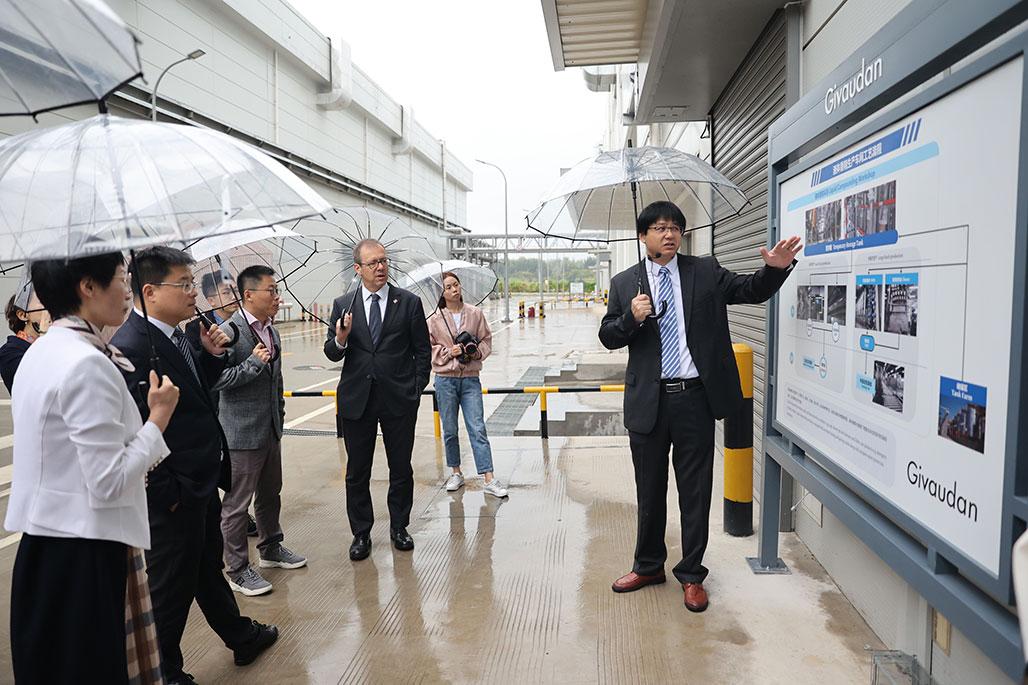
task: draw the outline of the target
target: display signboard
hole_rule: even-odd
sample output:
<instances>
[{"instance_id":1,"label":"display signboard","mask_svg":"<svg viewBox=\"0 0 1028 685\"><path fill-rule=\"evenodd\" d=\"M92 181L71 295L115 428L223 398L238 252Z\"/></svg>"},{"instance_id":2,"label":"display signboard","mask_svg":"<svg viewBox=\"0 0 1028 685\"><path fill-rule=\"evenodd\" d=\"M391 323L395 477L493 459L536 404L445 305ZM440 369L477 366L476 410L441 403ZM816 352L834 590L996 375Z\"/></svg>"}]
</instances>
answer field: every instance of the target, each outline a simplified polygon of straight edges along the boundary
<instances>
[{"instance_id":1,"label":"display signboard","mask_svg":"<svg viewBox=\"0 0 1028 685\"><path fill-rule=\"evenodd\" d=\"M776 386L773 412L777 428L807 445L813 458L830 462L993 577L1000 576L1010 365L1023 72L1022 56L988 72L780 183L779 234L804 236L803 258L777 300Z\"/></svg>"},{"instance_id":2,"label":"display signboard","mask_svg":"<svg viewBox=\"0 0 1028 685\"><path fill-rule=\"evenodd\" d=\"M570 282L570 295L584 295L584 282Z\"/></svg>"}]
</instances>

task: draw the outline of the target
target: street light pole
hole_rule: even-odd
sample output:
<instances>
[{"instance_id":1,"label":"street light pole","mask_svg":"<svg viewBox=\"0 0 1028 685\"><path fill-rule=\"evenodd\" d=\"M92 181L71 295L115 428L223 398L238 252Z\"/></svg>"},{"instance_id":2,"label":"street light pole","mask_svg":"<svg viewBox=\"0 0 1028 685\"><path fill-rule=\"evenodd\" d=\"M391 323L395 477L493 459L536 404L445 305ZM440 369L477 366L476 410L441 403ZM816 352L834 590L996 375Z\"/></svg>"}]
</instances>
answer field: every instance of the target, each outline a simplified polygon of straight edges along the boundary
<instances>
[{"instance_id":1,"label":"street light pole","mask_svg":"<svg viewBox=\"0 0 1028 685\"><path fill-rule=\"evenodd\" d=\"M504 276L505 286L505 317L502 321L507 324L512 321L510 313L510 290L509 267L509 237L508 190L507 178L504 172L498 165L478 159L477 162L494 168L500 172L504 182L504 222L505 234L504 253L504 268L505 272Z\"/></svg>"},{"instance_id":2,"label":"street light pole","mask_svg":"<svg viewBox=\"0 0 1028 685\"><path fill-rule=\"evenodd\" d=\"M173 67L184 62L198 59L206 54L204 50L200 49L196 49L184 57L170 64L161 72L156 81L151 96L151 120L157 122L157 92L161 81L166 73Z\"/></svg>"}]
</instances>

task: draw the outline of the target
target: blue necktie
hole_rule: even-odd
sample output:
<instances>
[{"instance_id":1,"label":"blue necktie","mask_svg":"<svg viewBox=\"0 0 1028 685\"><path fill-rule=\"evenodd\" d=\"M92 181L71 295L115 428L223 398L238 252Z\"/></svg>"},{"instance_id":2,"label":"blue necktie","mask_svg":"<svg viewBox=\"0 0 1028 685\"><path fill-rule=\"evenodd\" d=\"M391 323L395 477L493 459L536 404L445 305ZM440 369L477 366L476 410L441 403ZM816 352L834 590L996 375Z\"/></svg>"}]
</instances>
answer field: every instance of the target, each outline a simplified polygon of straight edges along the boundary
<instances>
[{"instance_id":1,"label":"blue necktie","mask_svg":"<svg viewBox=\"0 0 1028 685\"><path fill-rule=\"evenodd\" d=\"M677 317L673 288L669 270L665 267L661 267L659 271L659 301L667 303L666 313L659 321L659 326L661 342L661 360L662 378L679 378L680 356Z\"/></svg>"},{"instance_id":2,"label":"blue necktie","mask_svg":"<svg viewBox=\"0 0 1028 685\"><path fill-rule=\"evenodd\" d=\"M382 318L379 303L380 297L378 293L373 293L371 297L370 311L368 324L373 344L377 346L381 332L382 322Z\"/></svg>"}]
</instances>

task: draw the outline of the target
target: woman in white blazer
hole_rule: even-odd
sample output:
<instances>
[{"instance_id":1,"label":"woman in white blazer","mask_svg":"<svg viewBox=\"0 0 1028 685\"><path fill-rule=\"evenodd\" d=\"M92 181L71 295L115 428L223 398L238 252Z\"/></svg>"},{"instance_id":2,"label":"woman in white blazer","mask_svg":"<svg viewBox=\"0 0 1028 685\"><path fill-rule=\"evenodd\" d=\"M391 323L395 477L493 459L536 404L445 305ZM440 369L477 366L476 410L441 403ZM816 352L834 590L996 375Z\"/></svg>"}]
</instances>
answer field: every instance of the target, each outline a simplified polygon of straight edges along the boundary
<instances>
[{"instance_id":1,"label":"woman in white blazer","mask_svg":"<svg viewBox=\"0 0 1028 685\"><path fill-rule=\"evenodd\" d=\"M14 673L17 683L128 682L130 662L139 663L136 645L128 649L127 620L135 615L125 608L140 599L133 583L142 567L130 568L138 549L150 546L144 475L169 453L162 436L178 398L178 389L168 381L158 386L156 374L150 373L149 420L145 425L117 367L129 362L99 337L102 327L121 325L133 303L122 254L114 253L69 260L38 261L31 266L34 288L55 321L47 334L27 351L16 375L29 381L15 384L12 405L14 424L14 460L12 486L5 527L22 533L13 572L11 611L11 641ZM156 662L141 676L145 683L160 673Z\"/></svg>"}]
</instances>

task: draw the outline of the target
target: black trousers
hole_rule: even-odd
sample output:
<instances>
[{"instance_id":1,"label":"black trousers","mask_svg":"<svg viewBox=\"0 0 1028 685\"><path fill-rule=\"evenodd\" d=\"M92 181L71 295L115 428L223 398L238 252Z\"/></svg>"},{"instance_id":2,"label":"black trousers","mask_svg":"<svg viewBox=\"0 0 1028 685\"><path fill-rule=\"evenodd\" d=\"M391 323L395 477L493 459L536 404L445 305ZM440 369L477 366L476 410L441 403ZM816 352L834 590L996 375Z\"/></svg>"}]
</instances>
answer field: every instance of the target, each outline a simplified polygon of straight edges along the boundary
<instances>
[{"instance_id":1,"label":"black trousers","mask_svg":"<svg viewBox=\"0 0 1028 685\"><path fill-rule=\"evenodd\" d=\"M404 414L393 416L397 409L384 407L373 384L364 413L358 420L341 419L342 431L347 455L346 478L346 507L351 530L354 535L369 533L374 523L374 514L370 491L370 481L378 426L381 425L383 438L389 469L389 486L387 500L392 528L408 527L413 500L414 483L411 462L417 416L417 404Z\"/></svg>"},{"instance_id":2,"label":"black trousers","mask_svg":"<svg viewBox=\"0 0 1028 685\"><path fill-rule=\"evenodd\" d=\"M127 683L125 596L127 572L127 547L122 543L98 540L46 537L22 534L12 574L11 609L11 644L14 678L18 684L41 685L92 682Z\"/></svg>"},{"instance_id":3,"label":"black trousers","mask_svg":"<svg viewBox=\"0 0 1028 685\"><path fill-rule=\"evenodd\" d=\"M709 536L709 516L711 501L714 440L714 420L703 387L697 386L677 393L660 392L656 424L649 434L629 433L636 485L638 506L638 529L633 571L641 575L654 575L662 572L667 556L665 537L667 512L668 464L669 449L673 446L671 459L677 482L682 541L682 559L672 570L679 582L702 582L708 573L702 562Z\"/></svg>"},{"instance_id":4,"label":"black trousers","mask_svg":"<svg viewBox=\"0 0 1028 685\"><path fill-rule=\"evenodd\" d=\"M149 513L151 536L151 548L146 554L148 578L165 678L170 680L182 675L183 659L180 644L192 602L196 600L208 623L229 649L237 648L254 637L257 631L249 618L241 616L234 596L222 572L224 547L221 531L221 504L216 494L204 501L191 506L179 506L174 512L161 507L151 507Z\"/></svg>"}]
</instances>

